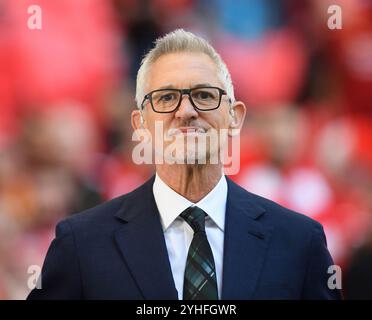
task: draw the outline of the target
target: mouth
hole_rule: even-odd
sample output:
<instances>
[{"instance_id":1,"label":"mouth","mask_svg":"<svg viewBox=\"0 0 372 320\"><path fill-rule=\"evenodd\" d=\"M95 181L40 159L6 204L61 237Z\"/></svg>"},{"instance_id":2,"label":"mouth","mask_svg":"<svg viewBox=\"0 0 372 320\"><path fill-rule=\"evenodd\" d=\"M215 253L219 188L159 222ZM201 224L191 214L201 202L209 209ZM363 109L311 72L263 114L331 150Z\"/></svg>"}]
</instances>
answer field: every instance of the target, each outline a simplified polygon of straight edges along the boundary
<instances>
[{"instance_id":1,"label":"mouth","mask_svg":"<svg viewBox=\"0 0 372 320\"><path fill-rule=\"evenodd\" d=\"M203 134L207 132L202 128L198 127L178 127L180 128L175 128L169 129L168 134L169 136L180 135L194 135Z\"/></svg>"}]
</instances>

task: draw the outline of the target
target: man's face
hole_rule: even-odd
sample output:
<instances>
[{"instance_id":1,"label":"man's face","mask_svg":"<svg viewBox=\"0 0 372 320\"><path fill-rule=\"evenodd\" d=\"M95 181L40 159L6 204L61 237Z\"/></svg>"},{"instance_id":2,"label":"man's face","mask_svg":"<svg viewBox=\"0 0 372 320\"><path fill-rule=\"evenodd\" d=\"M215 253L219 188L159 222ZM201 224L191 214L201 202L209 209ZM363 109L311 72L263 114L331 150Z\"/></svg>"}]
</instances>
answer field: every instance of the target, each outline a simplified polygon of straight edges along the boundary
<instances>
[{"instance_id":1,"label":"man's face","mask_svg":"<svg viewBox=\"0 0 372 320\"><path fill-rule=\"evenodd\" d=\"M145 120L144 127L148 129L153 137L155 137L155 123L161 121L163 125L164 149L171 144L179 145L184 152L179 156L185 160L186 155L195 154L197 160L204 158L209 159L211 154L218 152L222 146L220 141L215 141L212 143L200 143L207 141L202 136L212 132L219 134L221 129L227 129L231 127L231 117L229 113L229 101L227 96L223 95L219 108L211 111L200 111L195 109L191 103L187 95L184 95L178 109L171 113L155 113L147 99L145 105L143 112L143 116ZM200 86L211 86L225 89L218 77L216 65L210 57L202 53L190 53L189 52L168 54L161 57L151 66L147 75L145 93L162 88L185 89L194 88ZM178 129L176 135L171 135L172 129ZM190 140L197 143L189 144ZM138 111L133 113L138 115Z\"/></svg>"}]
</instances>

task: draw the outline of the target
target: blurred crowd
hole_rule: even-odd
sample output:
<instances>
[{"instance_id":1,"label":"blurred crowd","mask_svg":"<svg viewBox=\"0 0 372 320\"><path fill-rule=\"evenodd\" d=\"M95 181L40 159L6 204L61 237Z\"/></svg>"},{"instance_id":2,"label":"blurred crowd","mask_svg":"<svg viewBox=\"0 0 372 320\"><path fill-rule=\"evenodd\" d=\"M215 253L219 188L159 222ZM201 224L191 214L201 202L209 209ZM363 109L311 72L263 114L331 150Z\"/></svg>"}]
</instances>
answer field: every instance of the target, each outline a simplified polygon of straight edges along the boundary
<instances>
[{"instance_id":1,"label":"blurred crowd","mask_svg":"<svg viewBox=\"0 0 372 320\"><path fill-rule=\"evenodd\" d=\"M29 291L27 284L29 265L42 265L57 222L65 217L132 190L153 174L153 166L138 166L132 163L131 152L133 146L130 114L134 107L135 78L141 59L156 38L176 28L184 28L208 39L221 55L230 69L237 97L246 103L248 112L241 138L241 167L239 173L231 178L250 191L264 196L311 217L323 224L333 258L343 271L345 298L372 297L372 220L372 1L366 0L145 0L70 0L58 1L36 0L0 0L0 299L24 299ZM329 30L327 7L337 3L342 9L342 30ZM42 10L42 30L29 30L27 7L32 4L39 5Z\"/></svg>"}]
</instances>

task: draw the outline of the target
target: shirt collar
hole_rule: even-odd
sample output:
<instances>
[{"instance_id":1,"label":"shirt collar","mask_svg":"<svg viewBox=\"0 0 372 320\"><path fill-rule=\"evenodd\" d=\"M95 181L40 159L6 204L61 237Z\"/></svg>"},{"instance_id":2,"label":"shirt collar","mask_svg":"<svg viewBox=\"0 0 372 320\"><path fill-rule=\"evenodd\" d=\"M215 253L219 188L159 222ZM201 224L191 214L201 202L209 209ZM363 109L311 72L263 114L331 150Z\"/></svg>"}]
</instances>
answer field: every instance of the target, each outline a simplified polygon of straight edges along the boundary
<instances>
[{"instance_id":1,"label":"shirt collar","mask_svg":"<svg viewBox=\"0 0 372 320\"><path fill-rule=\"evenodd\" d=\"M225 217L225 212L227 197L227 184L225 176L223 175L215 187L203 198L198 203L193 203L176 192L172 189L156 174L153 186L153 193L161 218L162 226L164 232L184 210L191 206L195 205L204 210L220 230L224 231Z\"/></svg>"}]
</instances>

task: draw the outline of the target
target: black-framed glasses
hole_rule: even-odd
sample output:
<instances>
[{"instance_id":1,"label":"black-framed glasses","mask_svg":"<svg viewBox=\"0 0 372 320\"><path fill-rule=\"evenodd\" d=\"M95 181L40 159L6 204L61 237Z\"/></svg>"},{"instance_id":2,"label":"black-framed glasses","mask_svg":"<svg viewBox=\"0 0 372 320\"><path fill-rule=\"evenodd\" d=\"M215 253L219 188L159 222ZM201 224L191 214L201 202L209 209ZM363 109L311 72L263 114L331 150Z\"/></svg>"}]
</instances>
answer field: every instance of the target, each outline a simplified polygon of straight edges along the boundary
<instances>
[{"instance_id":1,"label":"black-framed glasses","mask_svg":"<svg viewBox=\"0 0 372 320\"><path fill-rule=\"evenodd\" d=\"M143 110L146 100L149 100L153 111L159 113L170 113L175 111L180 106L183 95L187 94L191 103L196 110L203 111L208 111L217 109L220 106L223 95L227 95L226 91L220 88L211 86L207 86L203 87L197 87L189 89L160 89L152 91L145 95L141 107Z\"/></svg>"}]
</instances>

